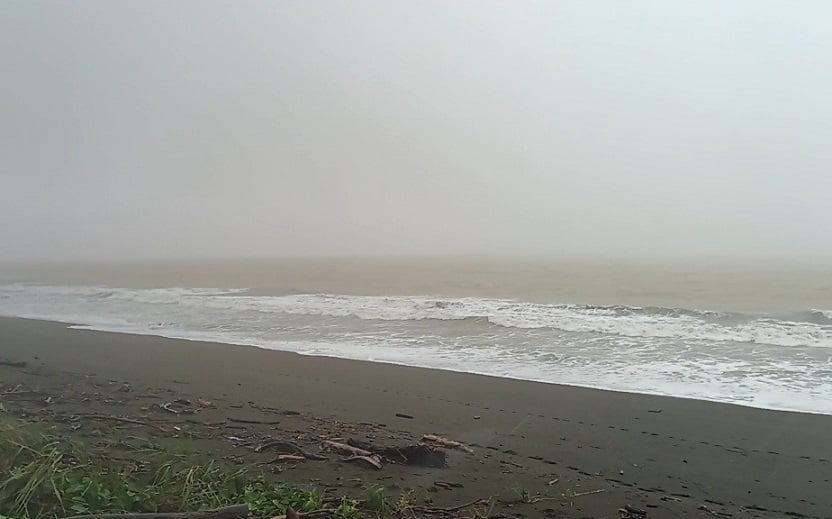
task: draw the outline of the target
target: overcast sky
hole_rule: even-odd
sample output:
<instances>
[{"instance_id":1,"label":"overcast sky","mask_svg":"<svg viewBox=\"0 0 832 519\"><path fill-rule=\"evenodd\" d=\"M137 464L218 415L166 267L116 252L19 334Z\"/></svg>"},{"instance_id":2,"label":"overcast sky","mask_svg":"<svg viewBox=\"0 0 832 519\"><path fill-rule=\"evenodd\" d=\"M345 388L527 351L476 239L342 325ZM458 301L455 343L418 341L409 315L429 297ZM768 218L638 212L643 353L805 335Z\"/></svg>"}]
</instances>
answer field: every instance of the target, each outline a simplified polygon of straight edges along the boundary
<instances>
[{"instance_id":1,"label":"overcast sky","mask_svg":"<svg viewBox=\"0 0 832 519\"><path fill-rule=\"evenodd\" d=\"M51 259L386 254L528 254L579 257L832 255L832 4L825 1L665 1L431 2L425 1L137 2L7 2L0 3L0 260Z\"/></svg>"}]
</instances>

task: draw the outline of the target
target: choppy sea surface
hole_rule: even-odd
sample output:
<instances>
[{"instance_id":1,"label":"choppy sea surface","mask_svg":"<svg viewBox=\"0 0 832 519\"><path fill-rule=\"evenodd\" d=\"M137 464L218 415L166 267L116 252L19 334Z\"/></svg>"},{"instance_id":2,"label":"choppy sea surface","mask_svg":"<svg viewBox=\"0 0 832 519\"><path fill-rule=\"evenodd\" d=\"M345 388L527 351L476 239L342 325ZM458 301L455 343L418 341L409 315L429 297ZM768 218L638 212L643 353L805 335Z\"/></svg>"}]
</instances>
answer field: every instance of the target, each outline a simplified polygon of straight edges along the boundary
<instances>
[{"instance_id":1,"label":"choppy sea surface","mask_svg":"<svg viewBox=\"0 0 832 519\"><path fill-rule=\"evenodd\" d=\"M309 354L419 366L613 390L693 398L773 409L832 414L832 310L821 308L768 312L722 311L664 306L604 305L552 303L500 297L459 297L420 295L352 295L333 293L266 294L245 288L139 287L42 283L30 281L0 283L0 315L60 321L79 328L246 345Z\"/></svg>"}]
</instances>

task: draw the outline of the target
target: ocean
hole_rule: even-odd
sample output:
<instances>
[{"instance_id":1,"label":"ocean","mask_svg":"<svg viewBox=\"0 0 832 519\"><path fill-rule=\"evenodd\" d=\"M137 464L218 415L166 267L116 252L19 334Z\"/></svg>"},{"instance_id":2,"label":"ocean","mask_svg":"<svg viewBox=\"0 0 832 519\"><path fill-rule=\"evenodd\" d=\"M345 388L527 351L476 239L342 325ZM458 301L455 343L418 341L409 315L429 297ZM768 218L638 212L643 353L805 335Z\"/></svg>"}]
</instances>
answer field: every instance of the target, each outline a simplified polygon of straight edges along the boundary
<instances>
[{"instance_id":1,"label":"ocean","mask_svg":"<svg viewBox=\"0 0 832 519\"><path fill-rule=\"evenodd\" d=\"M701 266L679 265L554 264L543 261L387 260L330 259L273 261L76 266L8 267L0 271L0 315L59 321L77 328L254 346L301 353L400 364L611 390L692 398L779 410L832 414L832 286L823 285L828 273L818 266Z\"/></svg>"}]
</instances>

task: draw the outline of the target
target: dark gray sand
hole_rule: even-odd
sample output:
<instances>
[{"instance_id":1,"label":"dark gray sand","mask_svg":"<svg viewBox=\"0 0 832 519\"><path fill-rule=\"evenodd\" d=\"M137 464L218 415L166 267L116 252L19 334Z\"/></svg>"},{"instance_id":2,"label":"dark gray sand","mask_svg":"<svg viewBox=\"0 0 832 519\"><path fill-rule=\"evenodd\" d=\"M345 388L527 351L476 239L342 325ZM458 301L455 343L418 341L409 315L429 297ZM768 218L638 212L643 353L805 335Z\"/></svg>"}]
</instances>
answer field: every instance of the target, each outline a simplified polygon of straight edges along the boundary
<instances>
[{"instance_id":1,"label":"dark gray sand","mask_svg":"<svg viewBox=\"0 0 832 519\"><path fill-rule=\"evenodd\" d=\"M0 397L7 415L45 420L61 427L74 414L79 438L99 435L117 428L149 437L189 437L189 445L236 463L262 464L264 470L278 471L285 480L306 483L311 480L342 494L363 483L378 482L396 492L409 489L430 493L436 505L451 506L494 496L495 512L526 517L619 517L618 509L627 504L646 510L651 518L690 517L832 517L832 416L770 411L700 401L629 394L347 360L306 356L247 347L68 329L60 323L0 318L0 359L28 362L26 367L0 366L0 394L18 386L53 398L48 405L38 398ZM352 438L382 445L411 444L429 432L470 444L475 454L450 450L446 469L388 465L380 471L338 461L269 464L275 453L253 451L265 438L288 439L315 453L323 438ZM199 397L216 404L192 414L172 414L159 406L180 398L195 402ZM546 498L531 504L518 503L514 486ZM159 427L88 418L92 415L128 418Z\"/></svg>"}]
</instances>

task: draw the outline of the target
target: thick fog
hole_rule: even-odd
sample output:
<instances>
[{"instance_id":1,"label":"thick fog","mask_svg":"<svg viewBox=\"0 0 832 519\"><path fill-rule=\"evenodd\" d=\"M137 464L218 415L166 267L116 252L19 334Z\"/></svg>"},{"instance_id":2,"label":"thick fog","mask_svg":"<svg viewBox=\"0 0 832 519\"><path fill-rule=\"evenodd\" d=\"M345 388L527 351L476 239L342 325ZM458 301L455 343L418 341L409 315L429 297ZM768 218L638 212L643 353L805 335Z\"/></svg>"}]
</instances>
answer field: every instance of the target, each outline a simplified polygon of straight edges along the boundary
<instances>
[{"instance_id":1,"label":"thick fog","mask_svg":"<svg viewBox=\"0 0 832 519\"><path fill-rule=\"evenodd\" d=\"M710 2L481 2L347 1L253 2L3 2L0 6L0 260L448 254L541 255L560 257L815 257L832 255L832 37L829 2L714 1Z\"/></svg>"}]
</instances>

